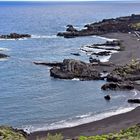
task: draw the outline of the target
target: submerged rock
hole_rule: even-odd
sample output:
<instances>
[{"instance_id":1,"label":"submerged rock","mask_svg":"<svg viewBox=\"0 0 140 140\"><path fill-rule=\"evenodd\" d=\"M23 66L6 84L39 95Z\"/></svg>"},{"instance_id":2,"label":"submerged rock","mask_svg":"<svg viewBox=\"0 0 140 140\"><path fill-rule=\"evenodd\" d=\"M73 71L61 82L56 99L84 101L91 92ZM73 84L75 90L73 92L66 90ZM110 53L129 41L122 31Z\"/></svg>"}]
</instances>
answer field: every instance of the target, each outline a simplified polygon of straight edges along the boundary
<instances>
[{"instance_id":1,"label":"submerged rock","mask_svg":"<svg viewBox=\"0 0 140 140\"><path fill-rule=\"evenodd\" d=\"M70 59L64 59L64 60L61 66L57 67L53 67L50 71L50 75L55 78L65 79L69 79L78 78L82 80L96 80L101 79L100 77L100 73L96 70L94 68L90 63L86 63L78 60Z\"/></svg>"},{"instance_id":2,"label":"submerged rock","mask_svg":"<svg viewBox=\"0 0 140 140\"><path fill-rule=\"evenodd\" d=\"M140 103L140 99L130 99L129 98L128 103Z\"/></svg>"},{"instance_id":3,"label":"submerged rock","mask_svg":"<svg viewBox=\"0 0 140 140\"><path fill-rule=\"evenodd\" d=\"M14 39L27 38L31 38L31 35L27 34L19 34L15 33L11 33L8 35L0 35L0 38L5 39Z\"/></svg>"},{"instance_id":4,"label":"submerged rock","mask_svg":"<svg viewBox=\"0 0 140 140\"><path fill-rule=\"evenodd\" d=\"M71 53L71 55L80 56L80 54L78 53Z\"/></svg>"},{"instance_id":5,"label":"submerged rock","mask_svg":"<svg viewBox=\"0 0 140 140\"><path fill-rule=\"evenodd\" d=\"M110 100L111 98L111 96L109 95L107 95L103 97L107 100Z\"/></svg>"},{"instance_id":6,"label":"submerged rock","mask_svg":"<svg viewBox=\"0 0 140 140\"><path fill-rule=\"evenodd\" d=\"M5 58L10 57L8 55L0 53L0 60L1 58Z\"/></svg>"}]
</instances>

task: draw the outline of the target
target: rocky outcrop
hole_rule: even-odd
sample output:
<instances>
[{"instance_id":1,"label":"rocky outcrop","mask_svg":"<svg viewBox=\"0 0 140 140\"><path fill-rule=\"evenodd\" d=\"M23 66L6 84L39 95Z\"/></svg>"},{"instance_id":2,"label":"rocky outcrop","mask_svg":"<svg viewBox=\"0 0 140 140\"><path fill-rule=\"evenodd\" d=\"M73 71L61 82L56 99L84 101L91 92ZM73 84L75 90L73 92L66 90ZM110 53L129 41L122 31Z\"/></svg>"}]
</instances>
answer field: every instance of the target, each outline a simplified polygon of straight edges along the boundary
<instances>
[{"instance_id":1,"label":"rocky outcrop","mask_svg":"<svg viewBox=\"0 0 140 140\"><path fill-rule=\"evenodd\" d=\"M105 84L100 88L103 90L130 90L134 89L134 85L132 83L122 82L110 82Z\"/></svg>"},{"instance_id":2,"label":"rocky outcrop","mask_svg":"<svg viewBox=\"0 0 140 140\"><path fill-rule=\"evenodd\" d=\"M78 60L68 59L64 59L64 60L61 66L57 67L53 67L50 71L50 75L55 78L65 79L69 79L78 78L82 80L96 80L101 79L100 77L100 73L96 70L95 70L93 65L92 64L83 62Z\"/></svg>"},{"instance_id":3,"label":"rocky outcrop","mask_svg":"<svg viewBox=\"0 0 140 140\"><path fill-rule=\"evenodd\" d=\"M0 38L3 39L14 39L27 38L31 38L31 35L27 34L19 34L15 33L11 33L8 35L0 35Z\"/></svg>"},{"instance_id":4,"label":"rocky outcrop","mask_svg":"<svg viewBox=\"0 0 140 140\"><path fill-rule=\"evenodd\" d=\"M140 99L130 99L129 98L128 103L139 103L140 105Z\"/></svg>"},{"instance_id":5,"label":"rocky outcrop","mask_svg":"<svg viewBox=\"0 0 140 140\"><path fill-rule=\"evenodd\" d=\"M99 22L91 23L93 24L88 24L84 26L84 29L78 30L75 29L72 25L68 25L68 29L67 27L66 32L61 32L56 35L61 36L62 36L66 38L69 38L81 36L98 35L102 35L108 33L119 32L126 33L136 31L140 31L140 27L138 23L140 22L140 15L138 15L132 14L134 15L124 17L114 18L109 19L105 19Z\"/></svg>"},{"instance_id":6,"label":"rocky outcrop","mask_svg":"<svg viewBox=\"0 0 140 140\"><path fill-rule=\"evenodd\" d=\"M10 57L8 55L0 53L0 60L1 58L5 58Z\"/></svg>"}]
</instances>

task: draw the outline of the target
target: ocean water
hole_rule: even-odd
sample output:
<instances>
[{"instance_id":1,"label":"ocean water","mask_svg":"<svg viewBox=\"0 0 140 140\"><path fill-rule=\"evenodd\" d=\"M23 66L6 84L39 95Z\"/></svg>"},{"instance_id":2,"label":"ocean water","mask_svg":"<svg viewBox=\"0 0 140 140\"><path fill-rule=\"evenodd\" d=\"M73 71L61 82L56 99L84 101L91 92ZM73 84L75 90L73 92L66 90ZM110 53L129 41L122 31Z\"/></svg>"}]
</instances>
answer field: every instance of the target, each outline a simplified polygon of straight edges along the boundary
<instances>
[{"instance_id":1,"label":"ocean water","mask_svg":"<svg viewBox=\"0 0 140 140\"><path fill-rule=\"evenodd\" d=\"M72 24L78 28L82 28L85 24L101 20L105 18L110 18L129 15L133 13L137 14L140 13L140 3L98 2L65 2L58 3L56 2L43 2L39 3L35 2L0 2L0 34L8 34L12 32L23 33L27 33L32 35L32 39L12 40L0 40L0 53L8 54L10 58L4 60L0 60L0 125L11 125L18 128L22 128L29 132L41 130L53 129L66 127L70 127L97 120L116 114L129 111L136 107L127 103L127 99L133 97L139 97L139 92L134 90L132 91L108 91L104 92L100 88L106 81L79 81L78 79L68 80L62 80L51 78L49 74L49 68L47 67L34 65L32 61L61 61L66 58L71 58L81 60L88 62L89 56L82 52L80 48L85 45L95 43L103 43L107 39L95 36L74 38L72 39L66 39L56 36L57 32L64 31L67 24ZM104 100L104 95L109 94L112 96L112 100L108 102ZM81 56L74 56L70 54L73 52L77 52L81 54ZM105 61L106 57L101 59Z\"/></svg>"}]
</instances>

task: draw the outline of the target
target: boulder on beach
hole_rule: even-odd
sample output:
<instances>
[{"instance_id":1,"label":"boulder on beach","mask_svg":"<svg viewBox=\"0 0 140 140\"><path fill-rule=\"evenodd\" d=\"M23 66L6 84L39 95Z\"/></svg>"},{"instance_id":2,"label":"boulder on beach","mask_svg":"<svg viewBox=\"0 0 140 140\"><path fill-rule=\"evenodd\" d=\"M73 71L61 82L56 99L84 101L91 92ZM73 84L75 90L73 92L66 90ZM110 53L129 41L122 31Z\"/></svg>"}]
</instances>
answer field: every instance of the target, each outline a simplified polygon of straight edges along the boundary
<instances>
[{"instance_id":1,"label":"boulder on beach","mask_svg":"<svg viewBox=\"0 0 140 140\"><path fill-rule=\"evenodd\" d=\"M27 34L21 34L15 33L11 33L8 35L0 35L0 38L3 39L14 39L27 38L31 38L31 35Z\"/></svg>"},{"instance_id":2,"label":"boulder on beach","mask_svg":"<svg viewBox=\"0 0 140 140\"><path fill-rule=\"evenodd\" d=\"M53 67L50 71L50 75L55 78L65 79L69 79L78 78L82 80L97 80L101 79L100 77L100 73L96 70L94 68L90 63L86 63L78 60L70 59L64 59L64 60L61 66L57 67Z\"/></svg>"}]
</instances>

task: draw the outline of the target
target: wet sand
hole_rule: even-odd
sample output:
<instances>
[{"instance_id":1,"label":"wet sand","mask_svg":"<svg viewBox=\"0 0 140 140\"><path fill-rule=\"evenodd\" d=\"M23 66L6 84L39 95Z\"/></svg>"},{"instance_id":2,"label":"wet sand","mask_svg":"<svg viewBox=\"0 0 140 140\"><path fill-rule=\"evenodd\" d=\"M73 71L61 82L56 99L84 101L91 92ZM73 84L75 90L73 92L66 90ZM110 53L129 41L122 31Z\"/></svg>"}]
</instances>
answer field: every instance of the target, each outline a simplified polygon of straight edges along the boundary
<instances>
[{"instance_id":1,"label":"wet sand","mask_svg":"<svg viewBox=\"0 0 140 140\"><path fill-rule=\"evenodd\" d=\"M74 138L81 135L87 136L105 134L115 132L117 132L121 130L136 124L139 123L140 123L140 107L138 107L132 111L122 114L121 114L106 118L105 119L82 125L70 128L61 129L48 131L41 131L35 132L30 134L28 138L30 140L36 140L37 137L43 137L47 135L47 133L55 134L56 133L60 133L66 138ZM117 39L122 40L122 44L125 48L125 50L118 53L113 54L110 59L110 63L111 62L117 65L123 65L129 62L133 59L137 59L140 58L139 51L140 53L140 42L137 37L133 34L114 33L110 33L112 34L108 34L104 35L104 37ZM137 89L140 87L139 84Z\"/></svg>"}]
</instances>

